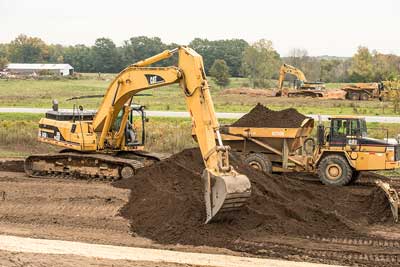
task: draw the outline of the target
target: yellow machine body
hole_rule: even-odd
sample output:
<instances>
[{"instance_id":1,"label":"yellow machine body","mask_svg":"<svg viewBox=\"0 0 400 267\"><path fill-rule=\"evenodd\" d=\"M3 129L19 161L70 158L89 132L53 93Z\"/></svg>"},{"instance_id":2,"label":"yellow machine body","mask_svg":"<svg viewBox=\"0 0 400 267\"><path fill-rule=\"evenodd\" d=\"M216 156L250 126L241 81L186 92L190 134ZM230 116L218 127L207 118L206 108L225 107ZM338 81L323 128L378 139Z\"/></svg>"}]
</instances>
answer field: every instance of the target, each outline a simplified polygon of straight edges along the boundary
<instances>
[{"instance_id":1,"label":"yellow machine body","mask_svg":"<svg viewBox=\"0 0 400 267\"><path fill-rule=\"evenodd\" d=\"M216 144L215 134L219 135L219 125L216 117L208 83L205 74L202 57L189 47L183 46L173 50L168 50L154 56L131 65L118 74L109 86L96 113L85 112L81 109L72 114L56 110L46 113L46 118L40 119L39 132L39 141L47 143L78 152L105 154L109 155L114 152L140 151L144 148L137 145L132 141L127 133L132 130L129 121L132 99L139 92L172 84L178 83L182 90L182 97L186 99L187 108L192 118L193 126L206 169L203 176L205 189L205 197L207 216L206 223L220 214L241 208L250 194L250 182L247 177L238 173L229 165L228 148L223 145L220 138ZM119 160L108 157L104 159L97 156L75 155L56 155L52 161L44 157L33 156L27 159L26 166L30 173L41 172L40 168L46 168L46 172L66 173L79 172L79 160L88 164L87 168L81 167L82 171L102 177L108 174L118 177L131 176L134 172L135 165L130 164L129 159ZM177 52L179 65L168 67L147 67L151 64L170 57ZM73 166L68 162L78 162Z\"/></svg>"},{"instance_id":2,"label":"yellow machine body","mask_svg":"<svg viewBox=\"0 0 400 267\"><path fill-rule=\"evenodd\" d=\"M321 82L311 82L307 81L305 75L301 70L297 68L287 64L283 64L280 69L278 83L278 87L281 96L303 96L320 97L324 97L328 95L325 91L325 84ZM287 88L283 88L284 81L287 74L293 75L300 84L295 86L295 91L291 91L291 90Z\"/></svg>"},{"instance_id":3,"label":"yellow machine body","mask_svg":"<svg viewBox=\"0 0 400 267\"><path fill-rule=\"evenodd\" d=\"M225 143L231 146L234 151L247 155L254 153L259 153L263 154L265 159L271 161L272 166L271 170L278 172L290 172L294 171L305 172L318 172L319 163L327 156L332 155L337 155L342 157L347 162L354 172L377 170L390 170L400 168L400 145L396 143L389 143L389 140L383 140L368 138L366 134L366 124L364 118L355 116L334 116L330 118L331 126L323 129L324 132L320 132L318 143L312 153L304 153L304 149L305 142L310 141L310 135L314 127L314 120L310 118L306 118L299 128L269 128L241 127L223 126L221 129L222 137ZM339 122L343 130L343 134L333 128L339 126ZM356 135L348 135L351 133L359 133Z\"/></svg>"}]
</instances>

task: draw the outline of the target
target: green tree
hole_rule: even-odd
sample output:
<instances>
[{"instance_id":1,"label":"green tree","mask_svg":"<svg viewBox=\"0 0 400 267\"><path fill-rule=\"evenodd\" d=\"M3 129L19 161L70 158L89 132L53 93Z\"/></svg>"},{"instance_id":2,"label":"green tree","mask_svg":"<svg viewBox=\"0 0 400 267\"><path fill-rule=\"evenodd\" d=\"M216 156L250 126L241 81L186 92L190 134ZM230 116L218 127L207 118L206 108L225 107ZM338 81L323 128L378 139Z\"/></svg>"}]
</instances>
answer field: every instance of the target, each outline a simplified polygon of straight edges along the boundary
<instances>
[{"instance_id":1,"label":"green tree","mask_svg":"<svg viewBox=\"0 0 400 267\"><path fill-rule=\"evenodd\" d=\"M316 81L321 79L321 66L320 61L318 58L309 56L308 51L305 49L294 48L289 52L289 56L288 57L284 59L284 62L297 68L301 70L309 81ZM294 79L294 77L287 77L290 79Z\"/></svg>"},{"instance_id":2,"label":"green tree","mask_svg":"<svg viewBox=\"0 0 400 267\"><path fill-rule=\"evenodd\" d=\"M0 44L0 71L6 67L6 66L9 62L8 57L9 57L8 48L8 44Z\"/></svg>"},{"instance_id":3,"label":"green tree","mask_svg":"<svg viewBox=\"0 0 400 267\"><path fill-rule=\"evenodd\" d=\"M352 57L351 66L349 70L350 80L353 82L368 82L372 80L373 78L373 58L368 48L360 46L358 49L357 53Z\"/></svg>"},{"instance_id":4,"label":"green tree","mask_svg":"<svg viewBox=\"0 0 400 267\"><path fill-rule=\"evenodd\" d=\"M249 45L245 40L241 39L233 39L210 41L207 39L196 38L190 42L189 46L195 50L203 56L204 65L206 70L208 74L215 60L220 59L224 59L229 67L231 76L236 76L234 77L242 76L241 70L242 60L242 56L244 51Z\"/></svg>"},{"instance_id":5,"label":"green tree","mask_svg":"<svg viewBox=\"0 0 400 267\"><path fill-rule=\"evenodd\" d=\"M0 71L4 69L7 65L9 63L7 58L3 57L0 57Z\"/></svg>"},{"instance_id":6,"label":"green tree","mask_svg":"<svg viewBox=\"0 0 400 267\"><path fill-rule=\"evenodd\" d=\"M91 48L81 44L80 45L70 46L64 48L63 55L63 61L73 66L75 71L80 72L93 72L94 70L92 59L92 55Z\"/></svg>"},{"instance_id":7,"label":"green tree","mask_svg":"<svg viewBox=\"0 0 400 267\"><path fill-rule=\"evenodd\" d=\"M372 55L373 73L373 81L391 80L395 79L400 73L400 57L390 54L382 54L376 51L373 51Z\"/></svg>"},{"instance_id":8,"label":"green tree","mask_svg":"<svg viewBox=\"0 0 400 267\"><path fill-rule=\"evenodd\" d=\"M133 37L126 41L124 43L121 49L122 61L125 66L132 64L136 62L155 55L167 49L167 45L163 43L159 37L153 37L139 36L137 37ZM161 66L165 66L169 63L162 62L155 65Z\"/></svg>"},{"instance_id":9,"label":"green tree","mask_svg":"<svg viewBox=\"0 0 400 267\"><path fill-rule=\"evenodd\" d=\"M122 69L121 63L120 56L116 47L116 46L112 40L108 38L99 38L95 40L95 44L92 48L92 52L93 70L96 72L100 72L113 73L118 72Z\"/></svg>"},{"instance_id":10,"label":"green tree","mask_svg":"<svg viewBox=\"0 0 400 267\"><path fill-rule=\"evenodd\" d=\"M29 37L25 35L20 35L9 44L9 50L10 56L9 60L13 62L24 63L36 63L47 62L49 57L48 52L48 46L39 38L33 37Z\"/></svg>"},{"instance_id":11,"label":"green tree","mask_svg":"<svg viewBox=\"0 0 400 267\"><path fill-rule=\"evenodd\" d=\"M210 69L210 74L213 78L216 84L222 87L224 87L228 85L230 81L229 78L230 78L229 69L228 65L226 64L225 60L220 59L216 59L218 60L215 60L211 68Z\"/></svg>"},{"instance_id":12,"label":"green tree","mask_svg":"<svg viewBox=\"0 0 400 267\"><path fill-rule=\"evenodd\" d=\"M59 44L55 44L57 45L49 45L48 48L48 62L53 63L64 63L64 56L65 50L66 48Z\"/></svg>"},{"instance_id":13,"label":"green tree","mask_svg":"<svg viewBox=\"0 0 400 267\"><path fill-rule=\"evenodd\" d=\"M273 77L277 78L277 72L281 63L279 55L273 47L271 41L262 39L252 45L246 48L243 55L242 65L243 73L248 77L251 82L253 87L266 87L271 85L271 81L270 81Z\"/></svg>"}]
</instances>

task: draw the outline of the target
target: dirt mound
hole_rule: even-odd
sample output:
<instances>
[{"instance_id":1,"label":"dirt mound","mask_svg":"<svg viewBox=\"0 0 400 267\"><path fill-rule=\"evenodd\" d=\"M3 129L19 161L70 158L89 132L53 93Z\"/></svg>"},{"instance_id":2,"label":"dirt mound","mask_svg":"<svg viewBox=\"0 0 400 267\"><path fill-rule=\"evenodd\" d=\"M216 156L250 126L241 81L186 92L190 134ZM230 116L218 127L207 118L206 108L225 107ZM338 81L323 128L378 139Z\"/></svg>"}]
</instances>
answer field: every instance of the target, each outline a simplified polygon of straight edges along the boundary
<instances>
[{"instance_id":1,"label":"dirt mound","mask_svg":"<svg viewBox=\"0 0 400 267\"><path fill-rule=\"evenodd\" d=\"M226 95L235 94L251 96L260 96L271 97L276 96L276 92L274 90L270 89L256 89L245 87L241 87L243 88L232 88L224 89L221 93L221 95Z\"/></svg>"},{"instance_id":2,"label":"dirt mound","mask_svg":"<svg viewBox=\"0 0 400 267\"><path fill-rule=\"evenodd\" d=\"M295 109L291 108L278 111L274 111L258 103L251 111L243 116L231 125L233 126L240 127L261 127L284 128L296 128L300 126L303 121L307 117L300 113Z\"/></svg>"},{"instance_id":3,"label":"dirt mound","mask_svg":"<svg viewBox=\"0 0 400 267\"><path fill-rule=\"evenodd\" d=\"M240 160L233 158L231 162L237 170L250 178L252 185L252 195L249 200L247 207L235 214L235 219L204 225L205 214L201 180L200 176L204 166L198 149L188 149L150 167L141 169L135 178L116 182L114 186L131 189L130 201L121 211L122 216L130 220L132 231L142 236L148 237L161 243L177 243L184 244L217 246L240 250L237 240L253 240L262 238L272 234L278 234L294 236L327 236L336 237L340 236L351 237L361 236L361 227L380 220L383 212L387 212L388 208L378 204L371 205L370 201L380 197L379 192L371 189L362 194L355 194L352 187L335 187L323 186L318 183L301 181L283 176L275 175L268 176L241 164Z\"/></svg>"}]
</instances>

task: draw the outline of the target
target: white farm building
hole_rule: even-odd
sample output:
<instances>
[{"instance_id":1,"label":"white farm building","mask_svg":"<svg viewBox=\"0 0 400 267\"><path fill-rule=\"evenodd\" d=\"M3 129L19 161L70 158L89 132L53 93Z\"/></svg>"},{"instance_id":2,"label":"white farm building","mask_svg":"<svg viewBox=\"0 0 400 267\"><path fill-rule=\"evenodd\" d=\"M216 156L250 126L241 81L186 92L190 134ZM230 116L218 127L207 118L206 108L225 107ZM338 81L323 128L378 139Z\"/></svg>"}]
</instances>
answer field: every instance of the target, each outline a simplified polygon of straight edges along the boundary
<instances>
[{"instance_id":1,"label":"white farm building","mask_svg":"<svg viewBox=\"0 0 400 267\"><path fill-rule=\"evenodd\" d=\"M68 64L40 64L20 63L12 63L8 64L5 70L10 73L15 74L28 75L35 74L39 75L42 73L49 73L57 75L65 76L72 75L74 70L72 66Z\"/></svg>"}]
</instances>

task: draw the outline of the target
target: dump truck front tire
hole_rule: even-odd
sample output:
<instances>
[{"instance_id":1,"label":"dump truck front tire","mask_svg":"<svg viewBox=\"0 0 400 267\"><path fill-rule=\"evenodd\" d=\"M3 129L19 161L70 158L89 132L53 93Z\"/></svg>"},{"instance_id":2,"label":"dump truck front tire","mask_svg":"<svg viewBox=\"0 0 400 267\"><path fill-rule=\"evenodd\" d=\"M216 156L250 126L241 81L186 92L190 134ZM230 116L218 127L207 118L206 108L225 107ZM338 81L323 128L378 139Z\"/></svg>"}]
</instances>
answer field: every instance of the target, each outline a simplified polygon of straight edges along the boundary
<instances>
[{"instance_id":1,"label":"dump truck front tire","mask_svg":"<svg viewBox=\"0 0 400 267\"><path fill-rule=\"evenodd\" d=\"M272 172L272 164L269 158L265 155L261 153L252 153L247 156L246 157L244 161L247 164L251 167L258 170L268 174L271 174Z\"/></svg>"},{"instance_id":2,"label":"dump truck front tire","mask_svg":"<svg viewBox=\"0 0 400 267\"><path fill-rule=\"evenodd\" d=\"M318 175L322 183L326 185L333 185L342 186L346 185L350 183L353 177L353 171L351 167L345 158L339 155L328 155L322 159L318 167Z\"/></svg>"}]
</instances>

